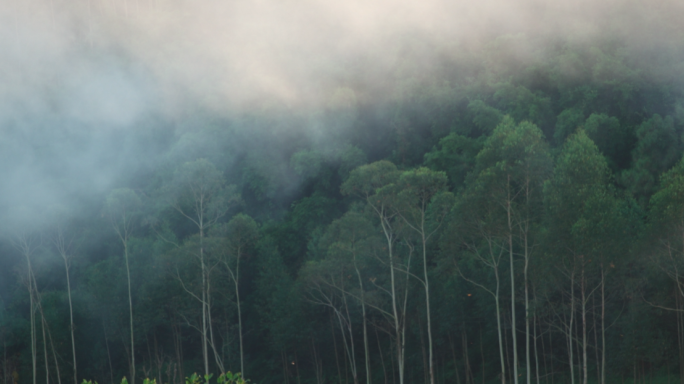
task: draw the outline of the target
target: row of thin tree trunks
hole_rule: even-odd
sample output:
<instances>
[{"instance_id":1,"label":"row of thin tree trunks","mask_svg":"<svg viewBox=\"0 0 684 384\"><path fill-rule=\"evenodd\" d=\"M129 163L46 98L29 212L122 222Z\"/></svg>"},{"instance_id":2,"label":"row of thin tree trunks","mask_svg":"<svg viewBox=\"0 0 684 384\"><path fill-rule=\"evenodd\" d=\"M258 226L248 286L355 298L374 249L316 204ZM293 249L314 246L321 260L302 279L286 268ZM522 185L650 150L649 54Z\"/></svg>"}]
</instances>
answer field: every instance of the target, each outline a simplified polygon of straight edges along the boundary
<instances>
[{"instance_id":1,"label":"row of thin tree trunks","mask_svg":"<svg viewBox=\"0 0 684 384\"><path fill-rule=\"evenodd\" d=\"M471 362L471 356L481 354L480 361L484 361L481 330L479 336L480 351L474 351L469 348L472 343L463 323L461 334L448 334L448 344L452 355L450 360L442 354L441 360L436 361L436 378L445 383L451 379L447 373L453 372L453 379L458 384L475 384L477 374ZM535 372L531 372L536 382L555 383L552 328L544 329L534 316L532 322L532 333L533 360L536 364ZM39 308L36 309L41 318L35 322L44 324L40 328L40 337L36 337L34 342L43 346L42 357L45 364L46 384L52 379L60 382L58 373L59 365L55 357L54 348L50 347L49 328ZM390 340L383 338L376 328L373 333L377 342L376 357L382 366L384 384L396 382L396 365L393 357L394 351ZM331 328L338 383L351 383L351 369L344 356L345 352L340 353L338 349L345 349L338 342L338 335L331 318ZM167 372L167 382L180 382L180 378L184 377L181 370L183 360L181 326L172 325L176 371L171 374ZM680 366L680 381L684 382L684 317L684 300L676 293L677 320ZM602 379L601 350L599 346L599 316L593 316L592 336L597 382ZM148 361L156 363L155 376L161 381L164 356L157 348L156 335L152 334L152 349L148 338ZM316 345L316 340L311 337L311 356L317 382L324 382L324 363L320 351ZM294 352L294 359L288 363L283 354L285 382L300 382L301 378L298 360ZM634 358L634 383L647 380L646 364ZM12 382L11 376L13 362L5 356L2 366L3 372L3 383ZM424 338L419 338L423 357L423 380L429 382L426 351ZM510 344L505 347L507 372L513 373ZM583 354L584 345L578 340L572 341L573 351L579 356ZM579 377L585 377L587 364L583 362L574 366ZM574 322L573 329L575 335L580 334L581 322ZM481 363L481 380L486 378L484 367ZM510 339L509 330L505 329L505 341ZM142 369L148 373L152 372L151 366ZM392 367L386 367L389 361ZM169 361L166 367L172 366ZM594 308L598 306L592 302ZM513 380L509 375L508 380Z\"/></svg>"},{"instance_id":2,"label":"row of thin tree trunks","mask_svg":"<svg viewBox=\"0 0 684 384\"><path fill-rule=\"evenodd\" d=\"M455 380L456 384L476 384L476 375L484 384L487 378L485 365L481 363L485 360L482 338L482 330L478 331L479 351L468 348L475 342L470 341L464 323L460 334L448 333L448 343L451 353L451 358L443 354L436 364L437 369L435 375L439 382L446 383ZM554 370L553 339L554 334L551 327L543 330L543 325L533 316L532 323L531 347L534 369L530 371L530 377L537 383L547 383L554 384L557 373ZM316 346L316 340L311 337L311 360L305 372L301 372L296 352L281 351L284 383L298 383L302 381L301 374L311 375L309 370L313 370L318 384L325 382L323 357ZM383 339L375 326L374 333L377 343L377 358L380 362L383 373L381 383L397 383L395 355L395 346L390 337ZM344 356L349 352L338 341L338 333L331 315L331 329L336 371L337 375L331 375L337 378L335 382L348 384L354 382L352 370L348 361ZM423 363L422 378L426 384L430 381L426 347L424 337L419 337ZM505 351L508 380L512 383L512 350L507 343ZM598 343L598 327L594 324L594 349L597 367L600 367L600 348L596 347ZM477 354L480 361L480 367L472 367L471 354ZM573 347L579 355L580 342L573 342ZM505 342L511 337L509 330L505 329ZM583 365L578 364L579 376L583 376ZM597 369L598 381L601 377L601 370ZM575 322L576 332L580 326ZM460 342L460 349L456 348ZM387 368L387 361L391 366ZM482 372L475 372L479 368ZM411 372L406 372L412 377ZM547 337L546 343L543 337Z\"/></svg>"},{"instance_id":3,"label":"row of thin tree trunks","mask_svg":"<svg viewBox=\"0 0 684 384\"><path fill-rule=\"evenodd\" d=\"M581 343L575 335L580 335L579 321L570 323L565 335L567 339L569 356L573 355L573 352L582 357L581 364L575 365L572 357L570 357L571 371L574 377L575 366L580 376L585 383L589 374L588 365L589 357L587 351L588 344L587 337L586 308L587 303L583 281L581 281L581 294L582 338ZM32 305L40 316L43 351L43 359L45 364L46 384L50 382L50 360L54 361L55 378L60 384L59 364L52 344L49 327L45 319L40 303L40 299L35 282L29 275L29 283ZM452 353L456 382L460 384L462 374L465 384L474 384L474 375L470 362L468 347L468 337L465 331L461 333L461 364L458 359L454 340L456 336L449 334L449 342ZM538 343L539 338L543 337L541 326L537 324L537 318L533 316L533 352L536 369L534 373L537 384L540 380L538 344L542 346L542 362L545 372L542 377L554 379L552 347L553 340L552 333L548 329L550 351L547 356L544 342ZM601 316L593 315L593 335L597 382L603 382L605 375L605 361L604 348L599 348L598 317L601 321L602 339L605 328L603 321L605 314L605 307L602 281L601 286ZM675 292L680 368L680 382L684 384L684 316L682 312L684 308L684 300ZM344 366L344 383L348 382L350 370L346 359L340 357L335 329L331 319L331 328L333 336L336 363L338 376L341 383L343 378L340 360ZM182 365L183 358L182 351L181 330L179 326L173 326L176 361L178 372L174 372L174 378L183 378ZM316 348L316 341L312 338L311 342L316 370L316 376L319 381L323 381L323 363ZM149 361L155 361L157 365L156 373L161 382L163 356L157 352L156 333L154 336L155 358L150 357ZM376 330L379 356L382 363L384 381L390 383L380 338ZM420 338L424 369L424 380L428 382L428 365L426 361L425 341L422 334ZM38 338L35 333L36 325L34 320L32 326L32 344L34 348L34 367L36 367ZM634 380L645 375L639 375L639 371L643 369L643 364L639 363L635 355L634 370ZM505 345L507 372L516 371L511 368L510 346ZM391 375L391 382L396 382L394 360L391 356L387 359L392 362ZM10 376L6 368L8 363L6 358L3 367L3 377L7 380ZM597 308L595 296L592 296L592 307ZM445 360L440 362L443 370L447 369ZM53 355L51 360L48 353L48 343ZM547 370L549 358L551 362L551 372ZM571 296L571 305L574 306L575 297ZM341 355L350 355L350 351L345 351ZM289 370L286 366L285 372L287 378ZM296 366L297 376L299 372L299 366ZM509 334L503 339L508 341ZM537 337L537 329L541 333ZM150 349L148 340L148 355ZM444 371L440 377L445 377ZM151 368L145 370L150 373ZM531 378L533 372L529 370ZM343 348L348 348L346 343ZM485 377L485 371L481 377ZM506 379L511 380L510 376Z\"/></svg>"}]
</instances>

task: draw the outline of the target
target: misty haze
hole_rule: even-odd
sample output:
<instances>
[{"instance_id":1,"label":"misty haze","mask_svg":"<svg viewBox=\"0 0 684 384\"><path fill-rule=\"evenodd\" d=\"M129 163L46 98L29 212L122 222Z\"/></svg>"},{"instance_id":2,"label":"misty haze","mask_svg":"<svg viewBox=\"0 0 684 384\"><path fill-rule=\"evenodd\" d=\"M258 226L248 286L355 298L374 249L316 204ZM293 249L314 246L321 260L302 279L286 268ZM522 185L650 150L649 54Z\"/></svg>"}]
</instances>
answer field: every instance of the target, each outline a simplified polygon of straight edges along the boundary
<instances>
[{"instance_id":1,"label":"misty haze","mask_svg":"<svg viewBox=\"0 0 684 384\"><path fill-rule=\"evenodd\" d=\"M0 383L157 384L253 383L318 384L684 384L684 4L673 0L552 1L548 0L252 0L0 0Z\"/></svg>"}]
</instances>

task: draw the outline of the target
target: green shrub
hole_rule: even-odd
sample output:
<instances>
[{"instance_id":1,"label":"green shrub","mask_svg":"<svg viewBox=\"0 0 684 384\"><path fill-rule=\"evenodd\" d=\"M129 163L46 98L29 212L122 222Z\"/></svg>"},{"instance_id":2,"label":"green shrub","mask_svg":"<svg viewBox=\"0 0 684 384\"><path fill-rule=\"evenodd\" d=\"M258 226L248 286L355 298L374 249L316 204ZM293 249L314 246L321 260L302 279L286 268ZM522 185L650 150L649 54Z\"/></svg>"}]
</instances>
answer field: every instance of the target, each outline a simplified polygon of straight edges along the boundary
<instances>
[{"instance_id":1,"label":"green shrub","mask_svg":"<svg viewBox=\"0 0 684 384\"><path fill-rule=\"evenodd\" d=\"M242 376L240 372L235 373L227 372L220 375L217 379L217 384L247 384L250 380L245 380ZM196 373L194 373L189 377L185 377L185 384L209 384L213 374L204 375L204 378ZM143 380L143 384L157 384L156 379L151 379L147 378ZM83 380L82 384L97 384L97 382ZM125 376L120 383L122 384L129 384Z\"/></svg>"}]
</instances>

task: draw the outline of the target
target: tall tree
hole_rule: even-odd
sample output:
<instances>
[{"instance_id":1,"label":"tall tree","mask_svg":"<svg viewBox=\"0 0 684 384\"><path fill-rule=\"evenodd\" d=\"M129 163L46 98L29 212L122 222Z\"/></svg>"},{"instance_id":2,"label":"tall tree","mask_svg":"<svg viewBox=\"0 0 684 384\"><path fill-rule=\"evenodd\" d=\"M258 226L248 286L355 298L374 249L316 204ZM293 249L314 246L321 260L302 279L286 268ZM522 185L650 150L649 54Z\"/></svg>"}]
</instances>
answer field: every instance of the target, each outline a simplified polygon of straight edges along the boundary
<instances>
[{"instance_id":1,"label":"tall tree","mask_svg":"<svg viewBox=\"0 0 684 384\"><path fill-rule=\"evenodd\" d=\"M401 234L400 226L397 222L396 205L396 182L400 175L395 165L388 161L383 160L359 167L351 172L348 178L341 187L343 195L354 195L362 199L378 221L386 244L384 251L390 279L388 289L384 290L389 296L391 309L380 311L391 322L396 346L396 353L400 384L405 383L405 348L407 294L408 286L406 284L403 296L399 289L399 282L395 274L402 266L397 264L398 256L397 244ZM404 272L408 279L410 264L410 257L413 250L409 249L409 262L406 262Z\"/></svg>"},{"instance_id":2,"label":"tall tree","mask_svg":"<svg viewBox=\"0 0 684 384\"><path fill-rule=\"evenodd\" d=\"M220 236L219 246L220 248L215 251L217 256L227 271L235 289L237 310L238 312L238 325L240 352L240 361L241 373L245 376L242 317L240 294L240 265L241 259L245 257L247 253L258 237L258 228L256 223L250 216L243 214L237 214L225 225L216 228L214 236Z\"/></svg>"},{"instance_id":3,"label":"tall tree","mask_svg":"<svg viewBox=\"0 0 684 384\"><path fill-rule=\"evenodd\" d=\"M346 295L358 302L361 307L366 378L367 383L371 383L371 371L368 332L368 319L367 308L374 306L367 302L367 295L365 283L370 277L368 270L369 259L376 252L380 239L376 236L377 230L366 216L353 208L340 219L333 221L319 241L316 247L316 251L323 259L319 262L306 267L310 269L316 269L325 275L319 275L309 281L317 284L312 286L320 293L320 284L334 289L339 294ZM345 285L344 281L352 276L355 276L356 283ZM348 315L349 321L349 333L351 337L351 319ZM324 305L335 304L330 300L326 300ZM346 306L346 298L342 297L342 301ZM323 297L318 295L319 303ZM355 373L353 380L357 380ZM346 313L350 314L347 307ZM350 363L355 367L355 362ZM338 311L343 314L346 312Z\"/></svg>"},{"instance_id":4,"label":"tall tree","mask_svg":"<svg viewBox=\"0 0 684 384\"><path fill-rule=\"evenodd\" d=\"M131 384L135 384L136 369L135 356L134 323L133 320L133 307L129 253L129 244L132 236L139 222L139 217L142 206L142 202L139 196L131 189L124 188L112 191L106 199L104 210L123 247L126 268L128 288L129 315L130 335L130 372Z\"/></svg>"},{"instance_id":5,"label":"tall tree","mask_svg":"<svg viewBox=\"0 0 684 384\"><path fill-rule=\"evenodd\" d=\"M682 333L679 325L681 316L681 303L684 296L684 285L682 273L682 267L684 267L684 158L671 169L661 176L657 191L653 195L650 200L648 216L648 237L655 240L655 245L652 259L657 267L675 284L675 307L659 302L651 298L646 299L652 306L677 312L677 331L679 339L680 365L684 358L684 346L681 341ZM680 368L680 381L684 383L684 364Z\"/></svg>"},{"instance_id":6,"label":"tall tree","mask_svg":"<svg viewBox=\"0 0 684 384\"><path fill-rule=\"evenodd\" d=\"M164 191L168 204L182 216L191 222L198 229L197 255L200 263L201 285L201 292L198 298L201 304L202 317L201 322L201 341L205 375L210 374L209 363L208 344L212 333L210 303L210 274L205 253L205 238L208 230L222 218L238 203L240 198L233 185L226 186L226 180L222 174L212 163L205 159L200 159L185 163L176 170L170 183L165 186Z\"/></svg>"},{"instance_id":7,"label":"tall tree","mask_svg":"<svg viewBox=\"0 0 684 384\"><path fill-rule=\"evenodd\" d=\"M428 361L430 383L435 384L435 371L434 366L432 325L430 305L430 290L428 270L428 243L441 227L454 202L454 195L447 191L447 178L445 172L437 172L422 167L414 170L403 172L398 181L398 199L395 209L397 214L418 237L421 247L421 254L423 263L423 277L418 279L423 284L425 294L429 363Z\"/></svg>"},{"instance_id":8,"label":"tall tree","mask_svg":"<svg viewBox=\"0 0 684 384\"><path fill-rule=\"evenodd\" d=\"M37 341L35 319L35 312L37 308L37 301L38 299L36 290L37 286L34 282L35 276L33 271L33 267L31 259L36 251L40 244L40 236L34 232L25 231L16 233L11 240L14 247L21 253L25 260L27 266L25 283L28 289L29 295L29 310L30 324L31 346L32 376L33 384L36 384L37 378Z\"/></svg>"},{"instance_id":9,"label":"tall tree","mask_svg":"<svg viewBox=\"0 0 684 384\"><path fill-rule=\"evenodd\" d=\"M570 307L570 321L567 326L569 366L571 373L571 379L574 383L573 343L575 339L572 334L576 300L575 296L576 284L579 284L582 327L582 363L581 368L582 382L586 384L588 380L587 347L587 303L597 287L590 289L588 285L587 269L593 256L597 256L596 251L602 239L598 234L601 222L597 220L596 214L600 211L599 218L613 205L612 193L608 185L610 172L607 162L591 139L587 136L583 130L579 130L567 140L557 161L552 177L545 185L545 197L548 215L548 242L553 245L550 249L568 269L566 275L569 279Z\"/></svg>"},{"instance_id":10,"label":"tall tree","mask_svg":"<svg viewBox=\"0 0 684 384\"><path fill-rule=\"evenodd\" d=\"M530 333L530 313L528 271L533 243L533 230L540 220L542 208L541 187L550 172L551 160L548 147L541 130L534 124L527 122L517 124L509 117L505 117L485 143L484 147L477 157L477 183L481 183L482 192L487 191L492 204L498 204L505 219L505 234L508 244L511 291L511 312L513 344L513 358L514 382L517 383L517 361L516 312L515 308L516 298L514 254L521 248L524 262L523 273L525 316L525 343L527 383L531 382Z\"/></svg>"},{"instance_id":11,"label":"tall tree","mask_svg":"<svg viewBox=\"0 0 684 384\"><path fill-rule=\"evenodd\" d=\"M455 205L448 225L440 240L440 247L446 258L453 262L457 272L463 279L490 294L494 300L497 329L501 384L506 384L506 362L504 354L504 341L501 308L501 280L500 271L502 258L506 249L506 239L502 234L503 223L496 209L492 209L492 204L480 204L488 199L484 191L476 187L470 187L460 194ZM492 285L488 278L493 274L494 281ZM482 273L481 268L486 269Z\"/></svg>"},{"instance_id":12,"label":"tall tree","mask_svg":"<svg viewBox=\"0 0 684 384\"><path fill-rule=\"evenodd\" d=\"M70 272L70 266L73 255L74 237L66 235L64 226L58 224L53 239L54 246L64 262L65 271L67 283L67 292L69 304L70 330L72 350L73 370L73 375L75 384L78 384L78 379L76 353L76 346L74 334L75 330L73 315L73 309Z\"/></svg>"},{"instance_id":13,"label":"tall tree","mask_svg":"<svg viewBox=\"0 0 684 384\"><path fill-rule=\"evenodd\" d=\"M362 308L364 351L367 384L371 384L371 374L370 355L367 325L368 319L367 310L365 281L369 277L362 273L373 250L378 243L372 223L361 213L350 211L340 219L333 222L328 230L328 241L332 242L328 248L328 255L337 258L345 258L350 260L357 279L358 289L356 296Z\"/></svg>"},{"instance_id":14,"label":"tall tree","mask_svg":"<svg viewBox=\"0 0 684 384\"><path fill-rule=\"evenodd\" d=\"M470 239L468 243L477 260L494 269L497 283L494 291L487 289L494 296L498 311L499 293L499 280L498 271L503 238L509 263L511 315L512 330L513 378L514 383L518 383L518 351L516 317L517 291L515 281L517 268L515 260L520 252L524 260L523 274L525 314L525 342L527 383L531 381L530 332L530 315L528 271L533 243L533 228L540 222L541 200L541 187L550 169L550 157L543 133L536 125L528 122L517 124L508 115L501 122L487 140L478 155L475 170L471 177L456 214L462 216L460 225ZM484 253L475 239L489 244ZM502 364L502 381L505 376L505 368Z\"/></svg>"},{"instance_id":15,"label":"tall tree","mask_svg":"<svg viewBox=\"0 0 684 384\"><path fill-rule=\"evenodd\" d=\"M349 307L350 289L346 283L350 270L350 265L343 260L335 259L325 259L321 261L311 261L305 264L300 271L300 278L306 288L308 300L313 304L325 306L332 310L341 332L345 354L349 362L354 384L359 382L353 326L354 321Z\"/></svg>"}]
</instances>

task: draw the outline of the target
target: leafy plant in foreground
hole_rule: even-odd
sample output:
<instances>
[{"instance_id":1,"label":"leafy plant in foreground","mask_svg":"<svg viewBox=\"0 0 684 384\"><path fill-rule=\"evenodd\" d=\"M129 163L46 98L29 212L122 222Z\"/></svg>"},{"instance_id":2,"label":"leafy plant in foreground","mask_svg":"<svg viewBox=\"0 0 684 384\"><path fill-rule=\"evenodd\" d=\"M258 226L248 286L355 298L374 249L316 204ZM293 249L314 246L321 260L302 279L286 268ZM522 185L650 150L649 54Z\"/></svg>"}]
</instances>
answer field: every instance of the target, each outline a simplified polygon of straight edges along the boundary
<instances>
[{"instance_id":1,"label":"leafy plant in foreground","mask_svg":"<svg viewBox=\"0 0 684 384\"><path fill-rule=\"evenodd\" d=\"M240 372L233 373L231 372L227 372L220 375L217 379L217 384L247 384L250 380L245 380ZM185 384L209 384L213 374L204 375L203 377L194 372L190 377L185 377ZM147 378L143 380L143 384L157 384L156 379L151 379ZM99 384L95 381L83 380L82 384ZM129 384L127 379L123 376L121 384Z\"/></svg>"}]
</instances>

